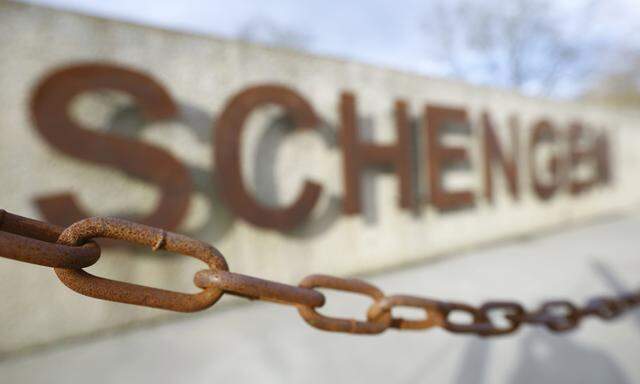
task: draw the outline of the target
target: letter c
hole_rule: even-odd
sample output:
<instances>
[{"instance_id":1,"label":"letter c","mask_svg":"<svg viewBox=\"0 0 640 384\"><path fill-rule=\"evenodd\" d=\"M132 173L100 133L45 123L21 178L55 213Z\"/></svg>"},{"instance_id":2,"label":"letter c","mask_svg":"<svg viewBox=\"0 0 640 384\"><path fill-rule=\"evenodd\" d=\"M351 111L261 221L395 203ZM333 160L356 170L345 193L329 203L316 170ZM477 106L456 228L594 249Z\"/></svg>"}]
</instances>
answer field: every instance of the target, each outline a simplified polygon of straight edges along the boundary
<instances>
[{"instance_id":1,"label":"letter c","mask_svg":"<svg viewBox=\"0 0 640 384\"><path fill-rule=\"evenodd\" d=\"M283 86L273 85L263 85L249 88L239 93L228 102L216 124L214 133L215 141L214 159L218 177L217 184L220 189L220 194L236 215L259 227L283 230L291 229L302 222L312 210L320 196L322 188L319 184L305 180L302 192L291 205L284 207L269 207L259 203L248 191L242 180L240 151L241 147L241 136L244 125L251 111L262 105L269 104L276 104L283 107L297 129L309 129L317 126L319 121L310 104L300 95L294 91Z\"/></svg>"}]
</instances>

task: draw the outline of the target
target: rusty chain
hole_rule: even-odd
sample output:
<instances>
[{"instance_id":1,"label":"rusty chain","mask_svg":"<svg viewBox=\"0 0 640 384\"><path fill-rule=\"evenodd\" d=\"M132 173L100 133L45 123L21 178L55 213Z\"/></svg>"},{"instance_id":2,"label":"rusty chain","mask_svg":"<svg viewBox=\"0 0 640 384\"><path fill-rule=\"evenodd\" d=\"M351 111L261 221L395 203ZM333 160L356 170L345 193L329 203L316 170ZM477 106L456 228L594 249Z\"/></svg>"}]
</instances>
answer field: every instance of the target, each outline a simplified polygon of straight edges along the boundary
<instances>
[{"instance_id":1,"label":"rusty chain","mask_svg":"<svg viewBox=\"0 0 640 384\"><path fill-rule=\"evenodd\" d=\"M583 306L578 306L569 301L547 301L535 310L528 311L519 303L508 301L491 301L478 307L463 303L444 301L408 295L386 295L378 288L362 280L322 275L311 275L302 280L298 287L231 272L223 255L212 246L179 234L115 218L88 218L63 228L0 210L0 256L20 261L54 268L56 275L69 288L84 295L105 300L183 312L199 311L212 306L225 294L295 306L303 319L312 326L325 331L366 334L378 334L390 328L416 330L438 327L454 333L467 333L485 337L514 333L522 324L541 325L556 333L574 330L587 317L611 320L640 305L640 292L593 298ZM95 264L100 256L100 248L93 238L110 238L148 246L155 250L162 249L198 259L209 267L195 274L194 284L203 290L196 294L187 294L112 280L92 275L81 269ZM325 304L325 296L316 288L322 288L365 295L373 300L363 320L329 317L321 314L316 310ZM393 316L393 309L400 307L412 308L424 311L424 318L417 320ZM467 313L472 321L462 322L453 319L455 313ZM497 314L503 319L502 323L495 321Z\"/></svg>"}]
</instances>

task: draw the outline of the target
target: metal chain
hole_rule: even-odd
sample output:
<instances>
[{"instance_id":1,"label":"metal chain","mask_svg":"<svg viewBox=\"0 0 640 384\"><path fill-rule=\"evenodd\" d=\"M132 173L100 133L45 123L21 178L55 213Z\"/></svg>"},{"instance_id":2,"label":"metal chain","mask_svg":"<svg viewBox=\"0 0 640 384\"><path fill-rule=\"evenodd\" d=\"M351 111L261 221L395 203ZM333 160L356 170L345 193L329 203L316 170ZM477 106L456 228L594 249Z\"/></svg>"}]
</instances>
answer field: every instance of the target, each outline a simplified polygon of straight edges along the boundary
<instances>
[{"instance_id":1,"label":"metal chain","mask_svg":"<svg viewBox=\"0 0 640 384\"><path fill-rule=\"evenodd\" d=\"M303 319L312 326L325 331L365 334L378 334L390 328L402 330L417 330L438 327L454 333L467 333L485 337L514 333L522 324L541 325L555 332L564 332L575 329L587 317L611 320L640 305L640 292L593 298L581 307L567 301L548 301L530 312L517 302L505 301L487 302L478 307L467 304L406 295L386 295L378 288L362 280L322 275L311 275L302 280L298 286L294 286L230 272L224 256L213 246L185 236L115 218L88 218L64 228L12 214L0 209L0 256L29 263L52 267L60 280L69 288L81 294L105 300L183 312L200 311L213 305L225 294L295 306ZM111 280L89 274L82 269L96 263L100 256L100 248L93 238L110 238L149 246L154 250L162 249L198 259L207 264L208 268L195 274L194 283L203 291L196 294L187 294ZM373 302L362 320L330 317L321 314L316 310L325 304L325 296L316 288L323 288L369 296ZM395 317L392 311L400 306L422 310L425 316L418 320ZM454 313L467 313L472 321L462 322L453 320ZM503 322L494 321L496 316L502 316Z\"/></svg>"}]
</instances>

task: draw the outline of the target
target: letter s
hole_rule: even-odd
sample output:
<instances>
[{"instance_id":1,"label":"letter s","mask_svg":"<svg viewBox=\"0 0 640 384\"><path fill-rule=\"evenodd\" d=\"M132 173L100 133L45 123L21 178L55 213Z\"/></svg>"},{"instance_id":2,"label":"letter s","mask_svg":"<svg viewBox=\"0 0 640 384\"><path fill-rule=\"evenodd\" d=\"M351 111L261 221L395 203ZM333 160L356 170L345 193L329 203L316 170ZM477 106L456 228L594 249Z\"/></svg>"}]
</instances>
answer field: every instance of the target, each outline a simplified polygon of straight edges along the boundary
<instances>
[{"instance_id":1,"label":"letter s","mask_svg":"<svg viewBox=\"0 0 640 384\"><path fill-rule=\"evenodd\" d=\"M31 112L37 129L46 141L65 154L91 163L117 168L129 175L156 185L160 188L161 196L154 211L145 217L135 219L147 225L175 230L187 212L192 185L188 170L171 154L155 146L142 142L105 133L88 130L75 122L67 111L73 99L81 93L103 89L117 90L131 95L139 106L145 118L156 120L166 119L176 115L178 109L167 91L151 77L134 70L109 64L95 63L84 63L65 67L48 74L36 87L31 100ZM73 195L69 192L37 198L36 204L46 219L61 226L92 215L78 205Z\"/></svg>"}]
</instances>

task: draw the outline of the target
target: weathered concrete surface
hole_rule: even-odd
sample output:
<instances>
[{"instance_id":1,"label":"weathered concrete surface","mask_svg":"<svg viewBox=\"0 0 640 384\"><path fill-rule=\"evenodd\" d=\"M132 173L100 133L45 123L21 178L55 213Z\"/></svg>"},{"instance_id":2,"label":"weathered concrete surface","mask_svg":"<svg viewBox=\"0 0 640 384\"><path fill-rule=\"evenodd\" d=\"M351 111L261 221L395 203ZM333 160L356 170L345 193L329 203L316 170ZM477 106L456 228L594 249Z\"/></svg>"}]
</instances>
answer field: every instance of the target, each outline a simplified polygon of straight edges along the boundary
<instances>
[{"instance_id":1,"label":"weathered concrete surface","mask_svg":"<svg viewBox=\"0 0 640 384\"><path fill-rule=\"evenodd\" d=\"M326 333L308 327L292 308L270 304L251 303L243 306L211 311L186 320L148 327L143 326L127 332L65 345L58 345L30 356L24 356L0 362L0 375L6 383L128 382L243 383L421 383L586 383L636 383L640 381L638 358L640 351L640 309L610 323L588 319L576 332L556 336L544 330L526 329L508 337L485 340L470 336L457 336L437 330L400 333L391 331L379 336L357 336ZM522 298L527 305L535 305L542 297L573 297L577 303L591 295L637 286L640 263L640 243L632 240L640 230L640 215L610 220L561 233L471 252L439 262L367 278L391 293L414 293L478 303L488 298ZM368 301L355 296L329 293L327 314L360 316Z\"/></svg>"},{"instance_id":2,"label":"weathered concrete surface","mask_svg":"<svg viewBox=\"0 0 640 384\"><path fill-rule=\"evenodd\" d=\"M189 215L180 230L216 245L226 255L232 270L293 283L310 272L342 274L369 272L463 250L494 241L570 225L610 212L624 211L640 202L637 173L640 163L640 121L598 107L525 98L512 93L422 77L358 64L257 47L240 43L153 29L19 4L0 2L0 84L0 207L25 216L39 216L32 201L41 195L70 190L96 215L150 211L158 197L155 188L124 176L116 170L97 167L59 154L37 134L29 118L28 101L34 85L44 75L58 66L85 61L106 61L141 69L162 82L184 109L183 122L149 124L141 133L141 139L167 149L190 167L200 188L194 195ZM366 215L358 217L329 216L327 228L315 222L291 235L257 229L234 217L215 197L210 175L212 164L211 126L228 98L250 84L278 83L290 86L308 98L331 132L336 132L339 91L350 90L357 94L359 114L372 122L372 137L379 142L393 140L392 102L397 98L407 98L412 115L417 118L426 103L465 107L473 119L478 119L482 110L490 110L501 132L510 113L518 112L525 127L541 116L548 116L562 126L576 118L611 130L614 182L608 187L594 189L576 199L563 192L545 204L534 197L526 177L522 180L523 197L515 202L506 195L504 182L498 177L496 201L492 206L480 198L474 209L442 215L429 206L417 215L396 208L396 178L390 175L376 176L366 194ZM103 302L79 296L60 284L51 270L0 259L0 355L32 346L169 314L159 311ZM309 177L322 182L326 192L314 216L321 216L327 206L342 195L341 152L334 146L328 146L316 133L294 135L277 146L277 155L256 151L257 142L266 136L262 123L268 112L253 117L243 150L246 176L261 199L273 203L289 203L297 193L302 180ZM109 251L91 271L114 278L171 289L194 290L190 280L201 264L184 258ZM99 129L124 129L116 115L121 97L81 97L74 109L79 119ZM478 145L471 145L472 173L461 182L471 185L479 196L480 178ZM461 284L482 285L473 268L459 281L447 283L447 297ZM567 282L579 281L584 277L576 271ZM617 255L602 253L605 261ZM555 292L539 291L541 297ZM487 269L494 267L487 256ZM516 269L527 270L524 264Z\"/></svg>"}]
</instances>

